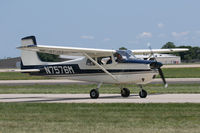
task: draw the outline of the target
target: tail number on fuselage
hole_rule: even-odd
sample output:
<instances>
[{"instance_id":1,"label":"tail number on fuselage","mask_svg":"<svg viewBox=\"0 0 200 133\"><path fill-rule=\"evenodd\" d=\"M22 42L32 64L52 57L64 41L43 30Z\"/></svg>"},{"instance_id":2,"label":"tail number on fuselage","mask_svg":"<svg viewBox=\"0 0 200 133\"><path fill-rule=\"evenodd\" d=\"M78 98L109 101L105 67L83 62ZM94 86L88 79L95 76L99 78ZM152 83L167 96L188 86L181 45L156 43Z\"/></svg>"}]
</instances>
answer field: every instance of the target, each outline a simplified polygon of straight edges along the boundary
<instances>
[{"instance_id":1,"label":"tail number on fuselage","mask_svg":"<svg viewBox=\"0 0 200 133\"><path fill-rule=\"evenodd\" d=\"M55 74L59 74L57 75L62 74L74 74L75 73L72 66L45 66L44 68L46 72L46 74L52 74L50 75Z\"/></svg>"}]
</instances>

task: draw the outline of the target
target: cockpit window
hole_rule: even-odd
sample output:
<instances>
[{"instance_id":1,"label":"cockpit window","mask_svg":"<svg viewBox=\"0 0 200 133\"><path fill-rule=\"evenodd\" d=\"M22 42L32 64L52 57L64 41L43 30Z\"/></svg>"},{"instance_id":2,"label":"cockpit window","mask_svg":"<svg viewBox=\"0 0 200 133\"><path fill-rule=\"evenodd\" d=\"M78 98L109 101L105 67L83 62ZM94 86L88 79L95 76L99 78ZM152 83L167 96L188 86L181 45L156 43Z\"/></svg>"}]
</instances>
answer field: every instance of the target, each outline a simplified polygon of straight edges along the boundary
<instances>
[{"instance_id":1,"label":"cockpit window","mask_svg":"<svg viewBox=\"0 0 200 133\"><path fill-rule=\"evenodd\" d=\"M131 50L119 50L114 54L115 60L116 62L121 63L122 63L128 60L133 60L137 58L133 55L133 54Z\"/></svg>"}]
</instances>

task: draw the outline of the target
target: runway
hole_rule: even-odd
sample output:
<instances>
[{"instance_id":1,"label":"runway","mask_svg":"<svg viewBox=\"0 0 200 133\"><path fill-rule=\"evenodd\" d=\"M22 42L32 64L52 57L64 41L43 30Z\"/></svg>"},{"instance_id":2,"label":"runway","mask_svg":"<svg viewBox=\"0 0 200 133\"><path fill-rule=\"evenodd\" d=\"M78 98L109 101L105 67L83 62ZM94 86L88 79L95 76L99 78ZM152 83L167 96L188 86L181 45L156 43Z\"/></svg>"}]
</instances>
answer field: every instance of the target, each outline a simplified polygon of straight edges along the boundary
<instances>
[{"instance_id":1,"label":"runway","mask_svg":"<svg viewBox=\"0 0 200 133\"><path fill-rule=\"evenodd\" d=\"M0 102L14 102L21 103L19 102L34 103L200 103L200 94L156 94L148 95L146 99L141 98L137 95L131 95L130 97L126 98L121 97L121 95L119 94L101 94L99 98L97 99L91 99L89 95L90 94L0 94Z\"/></svg>"},{"instance_id":2,"label":"runway","mask_svg":"<svg viewBox=\"0 0 200 133\"><path fill-rule=\"evenodd\" d=\"M24 85L41 84L49 84L47 85L56 84L95 84L91 82L81 81L72 80L64 79L53 79L51 80L0 80L0 85ZM189 84L200 83L200 78L166 78L167 83L170 84L175 84L179 83L184 84ZM162 79L158 78L160 79L155 79L150 83L153 84L159 84L163 83Z\"/></svg>"}]
</instances>

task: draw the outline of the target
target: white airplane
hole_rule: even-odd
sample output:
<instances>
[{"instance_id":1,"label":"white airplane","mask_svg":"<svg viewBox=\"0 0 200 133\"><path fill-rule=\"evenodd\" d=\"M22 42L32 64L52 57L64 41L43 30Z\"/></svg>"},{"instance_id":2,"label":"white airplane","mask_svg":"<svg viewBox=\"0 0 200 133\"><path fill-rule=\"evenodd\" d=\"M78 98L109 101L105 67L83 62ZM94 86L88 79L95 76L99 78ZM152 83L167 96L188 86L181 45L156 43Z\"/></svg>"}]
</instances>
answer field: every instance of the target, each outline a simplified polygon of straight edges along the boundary
<instances>
[{"instance_id":1,"label":"white airplane","mask_svg":"<svg viewBox=\"0 0 200 133\"><path fill-rule=\"evenodd\" d=\"M166 88L167 84L161 69L162 63L158 62L155 60L145 60L137 59L133 54L141 54L162 53L166 53L187 51L189 49L158 49L136 50L108 50L102 49L80 48L69 47L51 46L37 45L36 40L34 36L29 36L21 39L21 45L18 49L22 50L21 55L22 62L21 63L21 72L26 72L35 75L62 77L68 79L87 81L98 82L98 86L90 91L90 98L99 98L99 92L98 90L103 83L114 84L120 85L121 93L121 97L128 97L130 94L130 90L124 87L127 84L136 84L140 86L141 90L138 95L142 98L144 98L147 96L147 92L143 89L142 85L146 84L152 81L159 73ZM80 55L79 58L71 60L60 62L44 62L39 59L37 52L47 53L51 54L60 55Z\"/></svg>"}]
</instances>

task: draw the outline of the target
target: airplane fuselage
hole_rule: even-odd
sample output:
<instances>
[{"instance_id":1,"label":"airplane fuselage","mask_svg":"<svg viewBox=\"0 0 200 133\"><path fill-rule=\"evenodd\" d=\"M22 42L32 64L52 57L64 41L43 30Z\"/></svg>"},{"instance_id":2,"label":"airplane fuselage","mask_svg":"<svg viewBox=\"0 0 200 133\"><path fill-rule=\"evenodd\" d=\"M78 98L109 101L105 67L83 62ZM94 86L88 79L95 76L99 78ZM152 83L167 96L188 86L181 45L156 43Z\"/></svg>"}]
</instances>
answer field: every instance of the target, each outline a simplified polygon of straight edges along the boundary
<instances>
[{"instance_id":1,"label":"airplane fuselage","mask_svg":"<svg viewBox=\"0 0 200 133\"><path fill-rule=\"evenodd\" d=\"M109 64L102 64L103 67L110 73L115 76L117 80L115 80L108 75L98 67L95 65L88 65L87 62L88 59L84 57L74 60L56 63L49 63L45 65L24 66L23 69L40 69L40 71L38 72L31 73L29 74L36 75L51 76L53 77L70 79L86 81L99 82L105 83L124 84L145 84L151 82L151 80L159 73L155 70L150 69L150 68L149 64L140 63L134 62L136 63L131 62L127 63L118 63L113 61L113 63Z\"/></svg>"}]
</instances>

